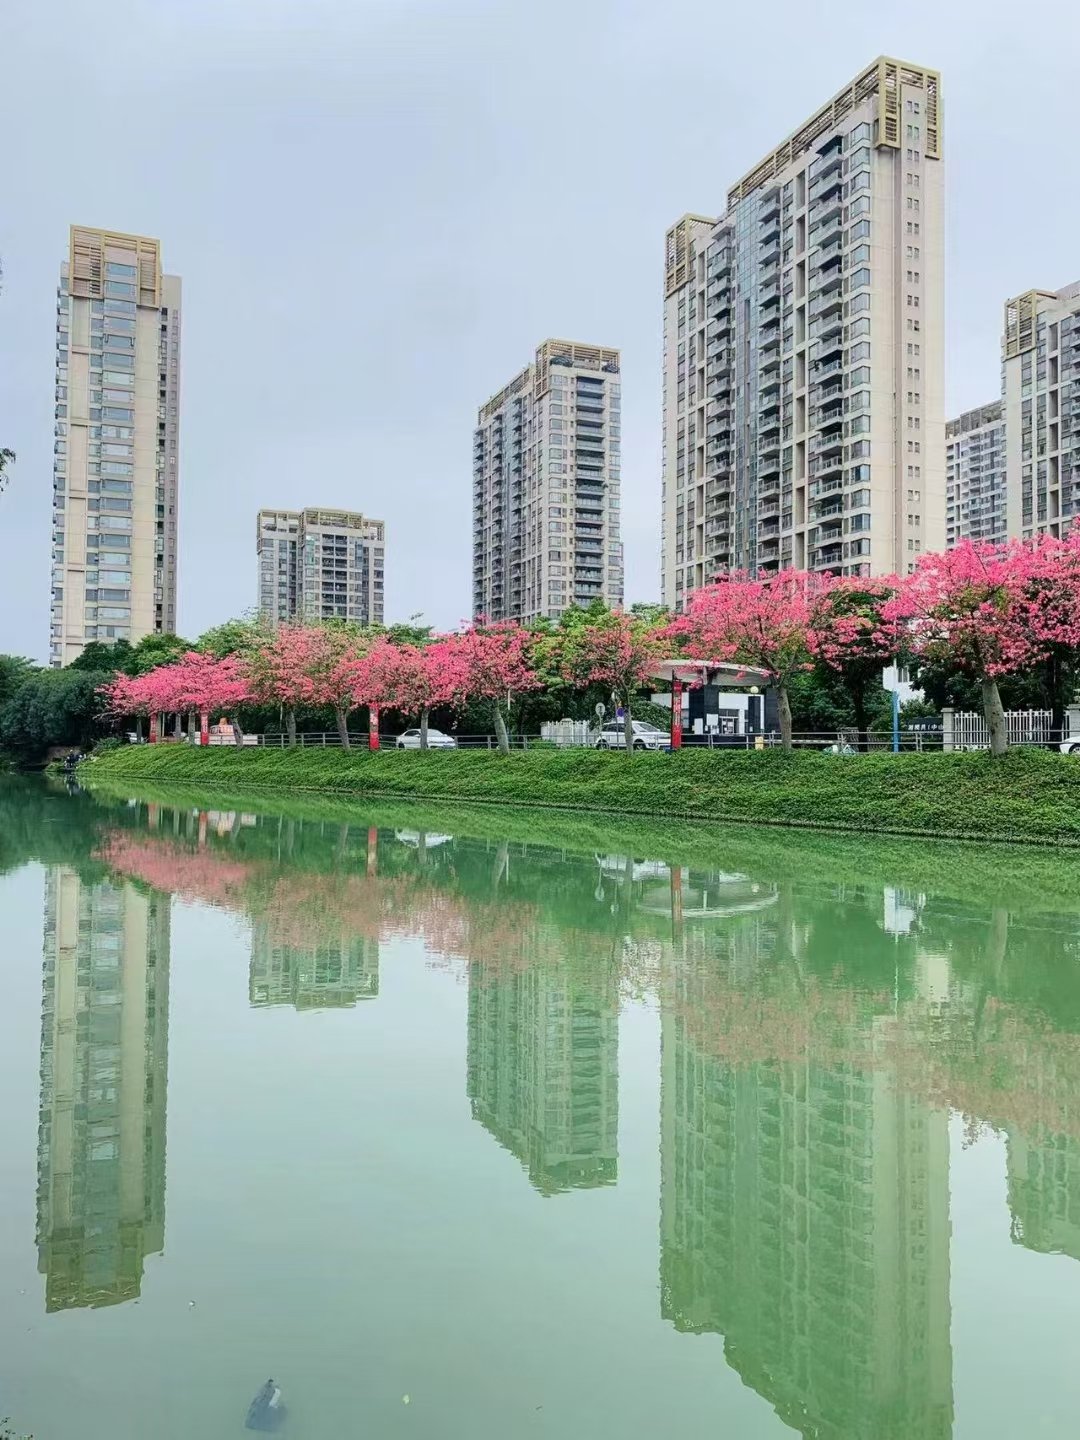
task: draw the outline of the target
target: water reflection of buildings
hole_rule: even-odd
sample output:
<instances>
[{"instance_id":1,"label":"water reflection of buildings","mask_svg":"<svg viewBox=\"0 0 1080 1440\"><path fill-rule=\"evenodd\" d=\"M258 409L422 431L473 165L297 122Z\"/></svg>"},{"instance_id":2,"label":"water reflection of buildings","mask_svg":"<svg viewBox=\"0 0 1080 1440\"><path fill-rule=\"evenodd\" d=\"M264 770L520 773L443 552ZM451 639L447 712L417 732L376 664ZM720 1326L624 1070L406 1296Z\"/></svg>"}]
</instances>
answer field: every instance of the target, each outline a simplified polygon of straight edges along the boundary
<instances>
[{"instance_id":1,"label":"water reflection of buildings","mask_svg":"<svg viewBox=\"0 0 1080 1440\"><path fill-rule=\"evenodd\" d=\"M350 1007L361 1001L377 997L379 988L379 945L366 937L344 936L307 947L281 943L265 920L255 919L252 928L252 947L249 976L249 1000L253 1007L290 1005L299 1010Z\"/></svg>"},{"instance_id":2,"label":"water reflection of buildings","mask_svg":"<svg viewBox=\"0 0 1080 1440\"><path fill-rule=\"evenodd\" d=\"M614 1183L617 1177L618 995L614 978L583 981L550 962L508 972L475 960L469 970L467 1087L474 1117L526 1167L532 1183L542 1194ZM536 946L538 935L525 938Z\"/></svg>"},{"instance_id":3,"label":"water reflection of buildings","mask_svg":"<svg viewBox=\"0 0 1080 1440\"><path fill-rule=\"evenodd\" d=\"M884 1064L817 1063L810 1044L798 1058L756 1063L714 1058L695 1037L694 1015L708 1008L709 973L719 967L744 987L749 966L769 959L770 944L798 949L798 928L770 931L759 916L738 922L727 934L688 931L677 951L662 1014L662 1095L661 1300L663 1314L680 1330L723 1334L726 1359L790 1426L807 1436L872 1440L934 1440L952 1434L947 1114L902 1093ZM894 1015L851 1017L850 1049L889 1054Z\"/></svg>"},{"instance_id":4,"label":"water reflection of buildings","mask_svg":"<svg viewBox=\"0 0 1080 1440\"><path fill-rule=\"evenodd\" d=\"M145 1256L162 1251L164 1243L166 1099L170 921L169 896L142 893L130 884L86 882L74 869L58 865L47 872L46 886L38 1169L37 1236L40 1269L46 1278L46 1310L114 1304L139 1295Z\"/></svg>"}]
</instances>

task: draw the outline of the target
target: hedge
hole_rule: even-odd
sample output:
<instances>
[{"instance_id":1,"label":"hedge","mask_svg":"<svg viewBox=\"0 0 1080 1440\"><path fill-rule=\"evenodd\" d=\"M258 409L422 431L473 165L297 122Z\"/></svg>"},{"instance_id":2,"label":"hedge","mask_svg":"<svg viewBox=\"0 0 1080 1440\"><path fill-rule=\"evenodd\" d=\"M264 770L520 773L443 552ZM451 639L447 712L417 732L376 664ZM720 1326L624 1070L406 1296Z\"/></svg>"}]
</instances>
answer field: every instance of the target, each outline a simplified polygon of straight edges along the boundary
<instances>
[{"instance_id":1,"label":"hedge","mask_svg":"<svg viewBox=\"0 0 1080 1440\"><path fill-rule=\"evenodd\" d=\"M92 785L97 779L194 785L212 794L226 787L280 792L325 791L357 796L405 797L520 806L546 806L588 811L813 827L886 834L1080 844L1080 761L1052 753L1018 749L997 760L984 753L835 756L801 753L687 750L675 755L606 753L585 749L500 754L486 751L380 751L298 748L291 750L164 745L126 747L84 762L80 774Z\"/></svg>"}]
</instances>

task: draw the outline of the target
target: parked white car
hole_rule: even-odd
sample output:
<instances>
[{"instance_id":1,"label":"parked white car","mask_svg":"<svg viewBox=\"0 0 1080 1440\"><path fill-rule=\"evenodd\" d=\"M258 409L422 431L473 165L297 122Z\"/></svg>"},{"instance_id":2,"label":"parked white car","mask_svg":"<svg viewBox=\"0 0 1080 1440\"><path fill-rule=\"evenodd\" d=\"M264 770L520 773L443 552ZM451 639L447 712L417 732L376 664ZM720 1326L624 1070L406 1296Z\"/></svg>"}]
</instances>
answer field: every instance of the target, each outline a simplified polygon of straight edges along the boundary
<instances>
[{"instance_id":1,"label":"parked white car","mask_svg":"<svg viewBox=\"0 0 1080 1440\"><path fill-rule=\"evenodd\" d=\"M633 750L662 750L670 749L670 734L644 722L634 720L632 724L633 736ZM624 720L615 720L604 723L595 742L594 749L626 748Z\"/></svg>"},{"instance_id":2,"label":"parked white car","mask_svg":"<svg viewBox=\"0 0 1080 1440\"><path fill-rule=\"evenodd\" d=\"M1060 751L1062 754L1069 755L1073 754L1080 755L1080 737L1074 737L1069 739L1063 740L1060 744Z\"/></svg>"},{"instance_id":3,"label":"parked white car","mask_svg":"<svg viewBox=\"0 0 1080 1440\"><path fill-rule=\"evenodd\" d=\"M444 749L457 748L457 742L456 738L430 726L428 732L428 748L433 749ZM419 728L407 730L397 737L396 747L402 749L410 748L415 749L421 748L421 733Z\"/></svg>"}]
</instances>

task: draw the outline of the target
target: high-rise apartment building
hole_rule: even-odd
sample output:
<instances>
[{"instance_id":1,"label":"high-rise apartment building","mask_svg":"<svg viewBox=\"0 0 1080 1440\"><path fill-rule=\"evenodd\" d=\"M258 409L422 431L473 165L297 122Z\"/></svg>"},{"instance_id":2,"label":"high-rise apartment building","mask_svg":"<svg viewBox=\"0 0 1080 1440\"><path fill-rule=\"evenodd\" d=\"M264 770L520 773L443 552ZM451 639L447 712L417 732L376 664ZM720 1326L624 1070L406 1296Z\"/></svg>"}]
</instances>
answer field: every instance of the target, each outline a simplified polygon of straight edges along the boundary
<instances>
[{"instance_id":1,"label":"high-rise apartment building","mask_svg":"<svg viewBox=\"0 0 1080 1440\"><path fill-rule=\"evenodd\" d=\"M1002 542L1007 538L1005 425L1001 402L997 401L963 413L946 425L946 475L947 491L946 544L950 548L963 540Z\"/></svg>"},{"instance_id":2,"label":"high-rise apartment building","mask_svg":"<svg viewBox=\"0 0 1080 1440\"><path fill-rule=\"evenodd\" d=\"M618 350L548 339L537 349L535 359L480 409L473 441L473 613L495 620L557 617L566 607L599 598L614 606L623 601L623 569L620 515L620 366Z\"/></svg>"},{"instance_id":3,"label":"high-rise apartment building","mask_svg":"<svg viewBox=\"0 0 1080 1440\"><path fill-rule=\"evenodd\" d=\"M667 233L665 262L662 586L664 603L680 607L688 593L728 569L767 573L788 566L850 574L906 573L921 552L945 546L945 500L942 309L943 252L941 94L937 72L884 57L870 66L732 188L720 220L686 214Z\"/></svg>"},{"instance_id":4,"label":"high-rise apartment building","mask_svg":"<svg viewBox=\"0 0 1080 1440\"><path fill-rule=\"evenodd\" d=\"M46 873L38 1167L37 1238L48 1311L119 1303L139 1296L145 1256L164 1250L167 1051L170 945L170 898L120 881L90 882L69 866L55 866Z\"/></svg>"},{"instance_id":5,"label":"high-rise apartment building","mask_svg":"<svg viewBox=\"0 0 1080 1440\"><path fill-rule=\"evenodd\" d=\"M1057 292L1032 290L1006 302L1003 339L1003 406L1006 435L1007 506L1009 535L1026 539L1038 533L1065 534L1080 513L1080 285L1079 281Z\"/></svg>"},{"instance_id":6,"label":"high-rise apartment building","mask_svg":"<svg viewBox=\"0 0 1080 1440\"><path fill-rule=\"evenodd\" d=\"M162 273L160 241L73 225L57 296L54 476L50 661L55 667L73 662L90 641L138 640L151 633L176 631L179 405L181 281Z\"/></svg>"},{"instance_id":7,"label":"high-rise apartment building","mask_svg":"<svg viewBox=\"0 0 1080 1440\"><path fill-rule=\"evenodd\" d=\"M341 618L364 624L384 623L385 523L355 512L310 507L300 512L263 509L258 513L257 542L260 616L273 623Z\"/></svg>"}]
</instances>

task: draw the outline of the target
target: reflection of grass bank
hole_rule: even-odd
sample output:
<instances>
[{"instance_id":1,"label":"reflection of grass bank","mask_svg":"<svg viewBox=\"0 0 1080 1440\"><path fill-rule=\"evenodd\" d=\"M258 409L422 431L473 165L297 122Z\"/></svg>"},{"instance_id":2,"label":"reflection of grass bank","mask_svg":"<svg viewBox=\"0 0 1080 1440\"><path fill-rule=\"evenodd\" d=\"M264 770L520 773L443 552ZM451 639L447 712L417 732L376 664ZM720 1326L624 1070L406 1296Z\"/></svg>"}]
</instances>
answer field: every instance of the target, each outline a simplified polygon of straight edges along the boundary
<instances>
[{"instance_id":1,"label":"reflection of grass bank","mask_svg":"<svg viewBox=\"0 0 1080 1440\"><path fill-rule=\"evenodd\" d=\"M1015 913L1080 911L1080 852L1068 851L1054 857L1032 847L970 845L945 841L800 832L740 824L713 825L679 820L576 814L558 810L479 806L293 792L274 793L159 784L101 776L96 768L91 777L98 796L121 799L131 796L160 805L203 810L233 810L305 822L453 835L498 843L506 841L576 854L627 856L732 873L747 873L770 884L795 880L802 890L828 886L880 884L961 900L971 907L999 907ZM241 832L244 849L269 841L269 832L261 827ZM330 851L338 841L328 836L324 845Z\"/></svg>"},{"instance_id":2,"label":"reflection of grass bank","mask_svg":"<svg viewBox=\"0 0 1080 1440\"><path fill-rule=\"evenodd\" d=\"M1043 752L1015 752L995 761L985 754L869 755L842 759L806 753L685 751L681 755L600 753L589 750L528 752L503 756L488 752L343 752L331 749L193 749L182 745L121 748L81 767L83 776L280 791L316 790L387 799L403 797L475 803L553 807L579 810L911 835L1080 844L1080 764Z\"/></svg>"}]
</instances>

